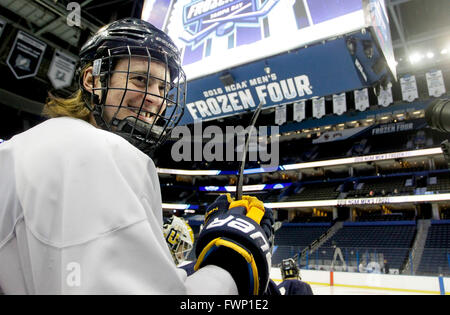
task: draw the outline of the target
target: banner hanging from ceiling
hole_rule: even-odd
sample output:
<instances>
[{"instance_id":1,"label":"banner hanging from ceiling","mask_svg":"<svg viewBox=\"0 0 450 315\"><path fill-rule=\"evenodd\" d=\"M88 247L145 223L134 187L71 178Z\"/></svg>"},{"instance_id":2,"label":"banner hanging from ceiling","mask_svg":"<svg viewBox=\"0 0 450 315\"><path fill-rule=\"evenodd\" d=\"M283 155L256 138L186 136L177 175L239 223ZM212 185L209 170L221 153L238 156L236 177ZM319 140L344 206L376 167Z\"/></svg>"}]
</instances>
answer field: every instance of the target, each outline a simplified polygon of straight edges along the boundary
<instances>
[{"instance_id":1,"label":"banner hanging from ceiling","mask_svg":"<svg viewBox=\"0 0 450 315\"><path fill-rule=\"evenodd\" d=\"M18 31L14 42L7 59L7 64L17 79L22 79L35 76L37 73L43 57L47 44L32 36L22 31Z\"/></svg>"}]
</instances>

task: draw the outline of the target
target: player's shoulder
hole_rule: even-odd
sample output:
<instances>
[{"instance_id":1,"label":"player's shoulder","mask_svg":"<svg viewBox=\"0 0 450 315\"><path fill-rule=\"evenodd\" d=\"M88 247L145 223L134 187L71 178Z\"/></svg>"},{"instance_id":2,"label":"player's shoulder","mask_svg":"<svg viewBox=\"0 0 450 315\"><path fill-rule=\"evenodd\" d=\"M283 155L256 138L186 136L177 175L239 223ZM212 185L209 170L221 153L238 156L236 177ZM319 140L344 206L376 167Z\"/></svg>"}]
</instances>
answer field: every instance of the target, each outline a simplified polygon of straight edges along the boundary
<instances>
[{"instance_id":1,"label":"player's shoulder","mask_svg":"<svg viewBox=\"0 0 450 315\"><path fill-rule=\"evenodd\" d=\"M292 288L297 294L302 295L311 295L312 293L311 288L309 284L300 280L294 280L292 283Z\"/></svg>"},{"instance_id":2,"label":"player's shoulder","mask_svg":"<svg viewBox=\"0 0 450 315\"><path fill-rule=\"evenodd\" d=\"M313 295L313 293L309 284L305 282L295 279L287 279L281 283L278 287L280 290L283 288L286 295Z\"/></svg>"},{"instance_id":3,"label":"player's shoulder","mask_svg":"<svg viewBox=\"0 0 450 315\"><path fill-rule=\"evenodd\" d=\"M91 163L95 161L95 157L102 157L102 161L106 156L114 156L117 158L124 158L131 157L144 160L149 158L121 137L110 132L95 127L87 122L80 119L64 117L50 119L12 138L17 155L26 156L41 157L47 160L74 160L83 161L87 158ZM40 162L36 158L34 162Z\"/></svg>"},{"instance_id":4,"label":"player's shoulder","mask_svg":"<svg viewBox=\"0 0 450 315\"><path fill-rule=\"evenodd\" d=\"M19 135L18 134L19 139L28 142L40 139L40 144L46 149L50 149L54 148L60 150L69 147L77 149L82 148L96 150L104 148L108 145L119 144L125 145L126 141L118 136L95 127L89 123L83 120L69 117L59 117L50 119Z\"/></svg>"},{"instance_id":5,"label":"player's shoulder","mask_svg":"<svg viewBox=\"0 0 450 315\"><path fill-rule=\"evenodd\" d=\"M158 216L162 213L157 172L151 159L119 136L97 128L83 121L70 118L55 118L42 123L10 140L14 157L14 165L18 196L21 201L28 228L43 241L53 245L62 247L89 241L97 237L147 219L151 216ZM59 218L61 226L68 226L57 233L48 227L49 218ZM44 215L37 215L42 209L46 210Z\"/></svg>"}]
</instances>

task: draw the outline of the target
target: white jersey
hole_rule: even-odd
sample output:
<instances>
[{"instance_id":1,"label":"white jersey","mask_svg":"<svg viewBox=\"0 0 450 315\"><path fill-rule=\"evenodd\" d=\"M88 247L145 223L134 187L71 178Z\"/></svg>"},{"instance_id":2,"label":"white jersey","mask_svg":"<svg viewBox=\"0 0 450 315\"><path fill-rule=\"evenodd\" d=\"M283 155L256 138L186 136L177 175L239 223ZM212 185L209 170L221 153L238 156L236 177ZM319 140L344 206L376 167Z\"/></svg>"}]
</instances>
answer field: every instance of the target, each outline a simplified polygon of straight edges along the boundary
<instances>
[{"instance_id":1,"label":"white jersey","mask_svg":"<svg viewBox=\"0 0 450 315\"><path fill-rule=\"evenodd\" d=\"M162 232L163 219L159 181L153 161L122 138L112 133L98 129L82 120L70 118L53 118L0 144L0 286L6 294L233 294L237 293L236 286L229 273L215 266L206 266L190 277L175 266Z\"/></svg>"}]
</instances>

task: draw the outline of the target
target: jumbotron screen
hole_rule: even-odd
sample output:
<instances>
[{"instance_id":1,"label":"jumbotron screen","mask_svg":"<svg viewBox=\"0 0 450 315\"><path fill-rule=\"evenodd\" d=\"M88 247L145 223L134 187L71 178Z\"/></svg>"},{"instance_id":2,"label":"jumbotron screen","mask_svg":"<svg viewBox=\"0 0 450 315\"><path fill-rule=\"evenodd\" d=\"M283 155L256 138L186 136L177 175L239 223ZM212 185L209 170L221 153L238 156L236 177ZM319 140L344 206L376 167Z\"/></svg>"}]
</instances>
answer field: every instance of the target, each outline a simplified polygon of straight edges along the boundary
<instances>
[{"instance_id":1,"label":"jumbotron screen","mask_svg":"<svg viewBox=\"0 0 450 315\"><path fill-rule=\"evenodd\" d=\"M146 0L143 9L141 18L151 23L168 33L182 51L183 65L189 80L281 53L328 38L347 33L360 29L366 25L362 0Z\"/></svg>"}]
</instances>

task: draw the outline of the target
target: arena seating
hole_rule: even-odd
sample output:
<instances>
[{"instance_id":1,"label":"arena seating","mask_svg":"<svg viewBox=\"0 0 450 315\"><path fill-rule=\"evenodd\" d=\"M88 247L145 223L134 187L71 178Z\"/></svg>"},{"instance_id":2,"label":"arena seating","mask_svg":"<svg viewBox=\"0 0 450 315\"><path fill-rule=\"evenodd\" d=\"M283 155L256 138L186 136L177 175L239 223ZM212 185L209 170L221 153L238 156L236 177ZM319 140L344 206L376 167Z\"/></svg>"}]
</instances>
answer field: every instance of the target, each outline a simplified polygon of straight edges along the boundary
<instances>
[{"instance_id":1,"label":"arena seating","mask_svg":"<svg viewBox=\"0 0 450 315\"><path fill-rule=\"evenodd\" d=\"M436 131L429 129L420 129L422 130L405 131L395 133L395 137L391 137L386 141L390 134L371 135L370 130L360 136L353 137L346 140L322 143L317 144L313 142L317 137L291 139L288 141L283 141L279 142L280 162L281 165L324 160L357 156L421 149L439 146L442 141L446 139L445 135ZM159 151L154 158L155 162L159 167L179 169L207 169L236 170L236 162L218 161L206 162L186 161L174 162L166 157L170 155L174 141L168 141ZM246 166L247 169L252 168L257 168L260 166L257 162L248 160Z\"/></svg>"},{"instance_id":2,"label":"arena seating","mask_svg":"<svg viewBox=\"0 0 450 315\"><path fill-rule=\"evenodd\" d=\"M350 198L378 197L393 195L409 195L414 193L414 187L412 184L413 183L412 176L392 176L387 179L384 177L375 177L377 178L363 180L356 185L355 189L349 191L347 197ZM411 179L411 183L408 187L408 179Z\"/></svg>"},{"instance_id":3,"label":"arena seating","mask_svg":"<svg viewBox=\"0 0 450 315\"><path fill-rule=\"evenodd\" d=\"M343 228L337 231L335 235L324 243L319 249L319 255L320 259L332 261L334 252L333 247L338 246L345 254L345 250L355 251L359 251L359 257L363 258L365 252L376 252L383 255L388 261L391 268L400 270L408 258L409 252L414 240L416 232L416 225L415 221L394 221L390 222L345 222Z\"/></svg>"},{"instance_id":4,"label":"arena seating","mask_svg":"<svg viewBox=\"0 0 450 315\"><path fill-rule=\"evenodd\" d=\"M331 223L284 223L282 227L275 233L275 245L277 246L272 259L272 266L281 263L282 259L290 258L302 251L302 250L328 231L331 226Z\"/></svg>"},{"instance_id":5,"label":"arena seating","mask_svg":"<svg viewBox=\"0 0 450 315\"><path fill-rule=\"evenodd\" d=\"M357 216L355 219L356 222L366 222L393 221L397 221L414 220L415 215L415 211L403 211L405 212L400 212L388 214L375 213L369 212L365 212Z\"/></svg>"},{"instance_id":6,"label":"arena seating","mask_svg":"<svg viewBox=\"0 0 450 315\"><path fill-rule=\"evenodd\" d=\"M435 176L431 176L430 176L429 180L429 184L427 186L427 191L432 191L438 193L445 193L450 192L450 178L448 173L444 173L446 174L439 174ZM434 177L435 179L436 180L431 179Z\"/></svg>"},{"instance_id":7,"label":"arena seating","mask_svg":"<svg viewBox=\"0 0 450 315\"><path fill-rule=\"evenodd\" d=\"M299 201L314 200L318 200L337 199L340 193L338 190L339 184L334 182L330 183L318 183L307 185L302 186L298 193L288 197L287 201Z\"/></svg>"},{"instance_id":8,"label":"arena seating","mask_svg":"<svg viewBox=\"0 0 450 315\"><path fill-rule=\"evenodd\" d=\"M422 257L418 270L418 274L429 275L440 275L450 276L450 220L432 220L428 233L424 251Z\"/></svg>"}]
</instances>

